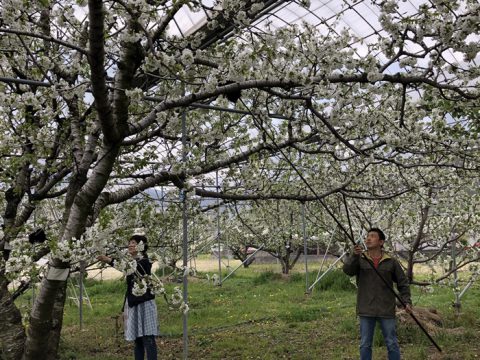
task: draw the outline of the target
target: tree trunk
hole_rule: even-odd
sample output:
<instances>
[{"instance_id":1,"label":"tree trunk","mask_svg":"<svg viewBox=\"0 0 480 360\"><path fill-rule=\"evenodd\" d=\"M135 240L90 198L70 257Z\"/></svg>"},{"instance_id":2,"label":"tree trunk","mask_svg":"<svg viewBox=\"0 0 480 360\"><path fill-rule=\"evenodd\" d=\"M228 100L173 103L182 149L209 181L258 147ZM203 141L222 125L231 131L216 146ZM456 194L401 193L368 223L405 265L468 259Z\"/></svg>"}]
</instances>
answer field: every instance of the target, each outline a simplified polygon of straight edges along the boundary
<instances>
[{"instance_id":1,"label":"tree trunk","mask_svg":"<svg viewBox=\"0 0 480 360\"><path fill-rule=\"evenodd\" d=\"M60 288L55 299L52 316L52 326L48 340L46 352L47 355L46 360L56 360L60 338L61 331L63 322L63 317L64 307L66 299L67 287L67 281L65 281L62 288Z\"/></svg>"},{"instance_id":2,"label":"tree trunk","mask_svg":"<svg viewBox=\"0 0 480 360\"><path fill-rule=\"evenodd\" d=\"M303 249L302 248L298 248L296 251L295 258L294 256L293 260L289 260L290 264L290 266L289 264L290 269L294 269L293 268L296 264L298 260L299 259L301 254L303 253ZM305 253L304 256L307 256Z\"/></svg>"},{"instance_id":3,"label":"tree trunk","mask_svg":"<svg viewBox=\"0 0 480 360\"><path fill-rule=\"evenodd\" d=\"M287 275L289 274L289 270L291 269L290 257L291 253L290 247L289 245L286 249L286 254L283 258L285 264L283 273Z\"/></svg>"},{"instance_id":4,"label":"tree trunk","mask_svg":"<svg viewBox=\"0 0 480 360\"><path fill-rule=\"evenodd\" d=\"M419 227L415 238L411 245L410 249L411 249L408 253L408 262L406 275L410 283L414 282L413 281L413 277L414 257L424 237L424 230L429 217L430 206L427 205L420 209L420 217L421 215ZM428 198L431 198L433 193L432 188L429 188L428 194Z\"/></svg>"},{"instance_id":5,"label":"tree trunk","mask_svg":"<svg viewBox=\"0 0 480 360\"><path fill-rule=\"evenodd\" d=\"M289 268L288 257L289 256L285 257L280 256L279 259L281 263L282 271L283 274L288 275L289 273Z\"/></svg>"},{"instance_id":6,"label":"tree trunk","mask_svg":"<svg viewBox=\"0 0 480 360\"><path fill-rule=\"evenodd\" d=\"M415 252L413 251L408 251L407 264L407 268L406 275L409 282L410 283L414 282L413 281L413 274L414 262L414 258Z\"/></svg>"},{"instance_id":7,"label":"tree trunk","mask_svg":"<svg viewBox=\"0 0 480 360\"><path fill-rule=\"evenodd\" d=\"M8 282L3 273L0 273L0 359L5 360L17 360L21 358L24 350L25 338L25 333L20 312L14 303L7 287Z\"/></svg>"},{"instance_id":8,"label":"tree trunk","mask_svg":"<svg viewBox=\"0 0 480 360\"><path fill-rule=\"evenodd\" d=\"M52 350L50 346L55 342L54 336L50 341L50 336L52 328L56 327L60 332L61 324L55 323L54 317L57 313L58 309L56 302L60 295L58 294L66 289L66 281L56 280L50 280L45 277L42 281L38 295L31 313L30 324L27 333L27 340L25 344L25 351L23 360L38 360L47 358L46 348L48 345L48 350ZM64 268L69 264L63 264L58 261L54 261L52 265L58 268ZM63 301L65 300L63 295Z\"/></svg>"},{"instance_id":9,"label":"tree trunk","mask_svg":"<svg viewBox=\"0 0 480 360\"><path fill-rule=\"evenodd\" d=\"M255 256L249 259L251 260L245 261L249 256L248 252L248 248L246 245L243 250L243 248L237 248L231 247L229 248L233 255L233 258L236 259L240 260L242 263L244 268L248 268L251 263L255 260Z\"/></svg>"}]
</instances>

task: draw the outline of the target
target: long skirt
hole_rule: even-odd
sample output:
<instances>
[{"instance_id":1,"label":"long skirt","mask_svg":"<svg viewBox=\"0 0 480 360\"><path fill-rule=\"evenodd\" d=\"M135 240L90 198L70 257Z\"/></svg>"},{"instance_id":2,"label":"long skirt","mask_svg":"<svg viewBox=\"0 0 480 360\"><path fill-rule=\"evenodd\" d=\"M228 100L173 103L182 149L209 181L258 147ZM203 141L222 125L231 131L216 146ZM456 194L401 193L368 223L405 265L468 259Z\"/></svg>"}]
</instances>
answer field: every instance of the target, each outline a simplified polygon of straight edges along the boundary
<instances>
[{"instance_id":1,"label":"long skirt","mask_svg":"<svg viewBox=\"0 0 480 360\"><path fill-rule=\"evenodd\" d=\"M126 303L124 307L125 331L125 339L128 341L134 341L136 338L149 335L158 336L158 332L157 309L155 300L150 300L131 307Z\"/></svg>"}]
</instances>

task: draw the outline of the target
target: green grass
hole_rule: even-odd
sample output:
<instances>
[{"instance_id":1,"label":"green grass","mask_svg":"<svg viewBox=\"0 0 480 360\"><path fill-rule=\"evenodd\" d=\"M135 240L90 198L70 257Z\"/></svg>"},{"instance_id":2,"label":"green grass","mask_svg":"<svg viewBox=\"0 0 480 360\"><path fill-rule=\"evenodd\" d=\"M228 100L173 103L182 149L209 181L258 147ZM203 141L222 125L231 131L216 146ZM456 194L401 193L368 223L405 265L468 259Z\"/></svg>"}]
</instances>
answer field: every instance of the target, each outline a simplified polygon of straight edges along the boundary
<instances>
[{"instance_id":1,"label":"green grass","mask_svg":"<svg viewBox=\"0 0 480 360\"><path fill-rule=\"evenodd\" d=\"M305 274L294 273L287 277L259 265L253 265L247 269L241 269L221 286L215 286L200 274L198 278L191 279L188 286L190 310L188 317L189 347L189 359L358 359L358 321L355 315L355 287L341 271L337 270L331 273L321 281L311 294L305 294ZM123 339L120 311L123 299L124 285L122 281L108 281L100 282L87 280L86 287L94 309L84 308L83 330L79 329L78 308L67 300L61 342L61 359L110 359L120 360L132 358L133 346ZM475 284L462 299L462 313L457 316L452 307L453 294L451 289L437 287L433 294L423 294L413 287L413 297L416 306L436 308L444 320L444 328L432 335L444 350L441 358L417 326L400 324L398 328L399 338L404 359L476 359L480 350L480 288ZM160 328L162 336L158 338L159 359L181 359L183 350L182 331L182 316L178 312L169 310L163 299L157 298ZM374 342L374 359L383 359L387 353L378 330ZM179 284L166 284L170 290ZM313 280L315 271L311 270L310 284Z\"/></svg>"}]
</instances>

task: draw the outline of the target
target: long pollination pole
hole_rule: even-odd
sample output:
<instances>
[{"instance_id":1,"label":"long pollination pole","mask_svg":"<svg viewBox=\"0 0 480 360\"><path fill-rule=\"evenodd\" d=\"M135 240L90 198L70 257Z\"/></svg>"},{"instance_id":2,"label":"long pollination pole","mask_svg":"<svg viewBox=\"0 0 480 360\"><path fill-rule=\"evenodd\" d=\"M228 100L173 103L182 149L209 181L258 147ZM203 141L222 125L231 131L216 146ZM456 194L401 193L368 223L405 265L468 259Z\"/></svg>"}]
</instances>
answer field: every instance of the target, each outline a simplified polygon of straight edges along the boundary
<instances>
[{"instance_id":1,"label":"long pollination pole","mask_svg":"<svg viewBox=\"0 0 480 360\"><path fill-rule=\"evenodd\" d=\"M303 175L291 161L282 149L278 146L273 137L265 128L261 122L257 119L256 115L251 112L245 102L240 98L241 103L248 109L256 126L267 136L276 150L284 157L287 162L298 175L307 187L313 194L321 205L332 218L350 241L351 241L353 245L356 245L353 235L349 233L319 196ZM365 259L387 287L405 308L406 304L393 288L382 276L375 267L373 263L362 253L362 257ZM441 352L443 351L412 312L408 312L409 314L435 347ZM351 224L348 212L347 210L348 223ZM346 206L346 201L344 198L345 204Z\"/></svg>"}]
</instances>

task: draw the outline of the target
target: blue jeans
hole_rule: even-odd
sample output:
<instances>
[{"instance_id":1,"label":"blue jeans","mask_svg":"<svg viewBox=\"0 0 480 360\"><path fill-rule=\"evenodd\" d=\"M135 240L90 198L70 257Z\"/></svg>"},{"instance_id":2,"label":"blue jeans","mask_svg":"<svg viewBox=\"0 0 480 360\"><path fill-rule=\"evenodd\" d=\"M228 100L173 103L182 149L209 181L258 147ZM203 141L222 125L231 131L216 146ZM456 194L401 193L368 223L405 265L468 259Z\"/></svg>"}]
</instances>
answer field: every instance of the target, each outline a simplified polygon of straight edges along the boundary
<instances>
[{"instance_id":1,"label":"blue jeans","mask_svg":"<svg viewBox=\"0 0 480 360\"><path fill-rule=\"evenodd\" d=\"M400 360L400 351L397 339L396 330L396 322L395 318L365 317L360 315L360 333L361 337L360 348L360 360L372 360L372 345L375 327L377 320L380 324L386 346L388 351L388 360Z\"/></svg>"},{"instance_id":2,"label":"blue jeans","mask_svg":"<svg viewBox=\"0 0 480 360\"><path fill-rule=\"evenodd\" d=\"M157 360L157 348L154 335L147 336L139 337L135 339L135 343L134 352L135 360L144 360L144 355L146 351L147 356L147 360Z\"/></svg>"}]
</instances>

